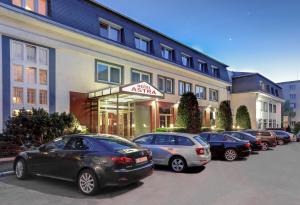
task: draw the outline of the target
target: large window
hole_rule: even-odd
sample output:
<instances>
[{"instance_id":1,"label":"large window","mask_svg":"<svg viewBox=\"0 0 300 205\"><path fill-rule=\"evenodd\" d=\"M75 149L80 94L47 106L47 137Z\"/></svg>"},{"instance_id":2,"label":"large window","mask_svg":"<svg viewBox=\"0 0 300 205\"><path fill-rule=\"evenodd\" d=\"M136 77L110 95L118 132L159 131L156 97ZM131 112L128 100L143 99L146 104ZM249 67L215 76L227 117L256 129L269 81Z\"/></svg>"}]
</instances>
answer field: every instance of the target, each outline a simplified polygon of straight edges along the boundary
<instances>
[{"instance_id":1,"label":"large window","mask_svg":"<svg viewBox=\"0 0 300 205\"><path fill-rule=\"evenodd\" d=\"M161 107L159 109L160 123L160 127L170 127L170 124L171 126L173 120L173 116L171 108L167 108Z\"/></svg>"},{"instance_id":2,"label":"large window","mask_svg":"<svg viewBox=\"0 0 300 205\"><path fill-rule=\"evenodd\" d=\"M47 15L47 0L12 0L12 4L16 6L18 6L30 11L43 15Z\"/></svg>"},{"instance_id":3,"label":"large window","mask_svg":"<svg viewBox=\"0 0 300 205\"><path fill-rule=\"evenodd\" d=\"M164 59L171 60L173 59L173 49L164 45L161 45L161 54Z\"/></svg>"},{"instance_id":4,"label":"large window","mask_svg":"<svg viewBox=\"0 0 300 205\"><path fill-rule=\"evenodd\" d=\"M173 94L173 85L174 79L169 78L161 76L158 76L158 89L161 91L169 94Z\"/></svg>"},{"instance_id":5,"label":"large window","mask_svg":"<svg viewBox=\"0 0 300 205\"><path fill-rule=\"evenodd\" d=\"M187 67L191 67L192 58L189 56L183 53L182 54L182 58L181 56L182 61L182 65Z\"/></svg>"},{"instance_id":6,"label":"large window","mask_svg":"<svg viewBox=\"0 0 300 205\"><path fill-rule=\"evenodd\" d=\"M295 100L296 98L296 94L290 94L290 98L291 100Z\"/></svg>"},{"instance_id":7,"label":"large window","mask_svg":"<svg viewBox=\"0 0 300 205\"><path fill-rule=\"evenodd\" d=\"M188 92L191 92L192 88L192 84L187 82L182 81L178 81L178 91L179 93L177 94L181 95Z\"/></svg>"},{"instance_id":8,"label":"large window","mask_svg":"<svg viewBox=\"0 0 300 205\"><path fill-rule=\"evenodd\" d=\"M11 82L11 113L17 113L16 111L22 108L28 109L35 108L43 108L48 111L48 77L49 55L49 49L34 45L13 40L11 40Z\"/></svg>"},{"instance_id":9,"label":"large window","mask_svg":"<svg viewBox=\"0 0 300 205\"><path fill-rule=\"evenodd\" d=\"M114 41L121 42L121 27L106 20L102 19L100 19L100 34L101 36L109 39Z\"/></svg>"},{"instance_id":10,"label":"large window","mask_svg":"<svg viewBox=\"0 0 300 205\"><path fill-rule=\"evenodd\" d=\"M203 61L201 61L199 59L198 63L198 67L199 71L200 71L204 73L208 73L208 70L207 63Z\"/></svg>"},{"instance_id":11,"label":"large window","mask_svg":"<svg viewBox=\"0 0 300 205\"><path fill-rule=\"evenodd\" d=\"M268 112L268 103L267 102L263 102L263 110L264 112Z\"/></svg>"},{"instance_id":12,"label":"large window","mask_svg":"<svg viewBox=\"0 0 300 205\"><path fill-rule=\"evenodd\" d=\"M218 101L219 97L218 94L219 96L218 90L213 89L209 89L209 100L212 101Z\"/></svg>"},{"instance_id":13,"label":"large window","mask_svg":"<svg viewBox=\"0 0 300 205\"><path fill-rule=\"evenodd\" d=\"M146 72L141 71L134 69L132 69L131 74L131 82L133 83L137 83L143 81L147 82L147 83L151 84L151 74Z\"/></svg>"},{"instance_id":14,"label":"large window","mask_svg":"<svg viewBox=\"0 0 300 205\"><path fill-rule=\"evenodd\" d=\"M195 94L198 99L206 99L206 88L205 87L196 85L195 88Z\"/></svg>"},{"instance_id":15,"label":"large window","mask_svg":"<svg viewBox=\"0 0 300 205\"><path fill-rule=\"evenodd\" d=\"M145 52L150 52L150 42L151 40L149 38L142 36L138 34L135 34L135 48L136 48Z\"/></svg>"},{"instance_id":16,"label":"large window","mask_svg":"<svg viewBox=\"0 0 300 205\"><path fill-rule=\"evenodd\" d=\"M121 84L121 66L114 65L112 64L106 63L99 61L97 61L96 64L96 80L100 82L105 82L117 84Z\"/></svg>"},{"instance_id":17,"label":"large window","mask_svg":"<svg viewBox=\"0 0 300 205\"><path fill-rule=\"evenodd\" d=\"M212 66L212 75L215 77L219 78L220 76L220 69L214 66Z\"/></svg>"}]
</instances>

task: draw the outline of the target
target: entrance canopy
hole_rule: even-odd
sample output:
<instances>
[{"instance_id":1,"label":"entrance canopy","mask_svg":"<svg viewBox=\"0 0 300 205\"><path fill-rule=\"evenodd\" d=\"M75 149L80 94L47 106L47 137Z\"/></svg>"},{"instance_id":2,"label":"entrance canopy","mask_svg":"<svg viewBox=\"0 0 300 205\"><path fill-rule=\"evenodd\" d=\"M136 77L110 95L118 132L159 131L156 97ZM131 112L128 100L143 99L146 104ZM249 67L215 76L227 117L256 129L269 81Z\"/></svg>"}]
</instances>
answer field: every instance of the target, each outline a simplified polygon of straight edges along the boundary
<instances>
[{"instance_id":1,"label":"entrance canopy","mask_svg":"<svg viewBox=\"0 0 300 205\"><path fill-rule=\"evenodd\" d=\"M164 98L164 94L161 92L156 88L146 82L140 82L138 83L125 85L123 86L111 87L103 89L89 93L89 98L110 98L110 101L115 99L119 101L120 102L125 102L150 100L154 98ZM109 97L112 95L117 95L118 99Z\"/></svg>"}]
</instances>

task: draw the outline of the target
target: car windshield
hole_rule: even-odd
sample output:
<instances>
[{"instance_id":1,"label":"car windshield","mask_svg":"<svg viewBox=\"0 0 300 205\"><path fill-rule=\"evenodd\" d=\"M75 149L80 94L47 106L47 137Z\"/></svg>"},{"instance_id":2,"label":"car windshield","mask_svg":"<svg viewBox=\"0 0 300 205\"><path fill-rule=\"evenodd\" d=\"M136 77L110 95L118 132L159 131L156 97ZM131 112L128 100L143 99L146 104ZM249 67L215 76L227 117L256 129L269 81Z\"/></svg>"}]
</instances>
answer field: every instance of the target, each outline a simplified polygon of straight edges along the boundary
<instances>
[{"instance_id":1,"label":"car windshield","mask_svg":"<svg viewBox=\"0 0 300 205\"><path fill-rule=\"evenodd\" d=\"M200 136L196 136L193 138L203 146L207 146L208 145L206 140L204 139Z\"/></svg>"},{"instance_id":2,"label":"car windshield","mask_svg":"<svg viewBox=\"0 0 300 205\"><path fill-rule=\"evenodd\" d=\"M136 144L125 139L118 138L112 137L107 137L103 138L95 138L101 145L109 149L116 150L128 149L137 148L137 146Z\"/></svg>"}]
</instances>

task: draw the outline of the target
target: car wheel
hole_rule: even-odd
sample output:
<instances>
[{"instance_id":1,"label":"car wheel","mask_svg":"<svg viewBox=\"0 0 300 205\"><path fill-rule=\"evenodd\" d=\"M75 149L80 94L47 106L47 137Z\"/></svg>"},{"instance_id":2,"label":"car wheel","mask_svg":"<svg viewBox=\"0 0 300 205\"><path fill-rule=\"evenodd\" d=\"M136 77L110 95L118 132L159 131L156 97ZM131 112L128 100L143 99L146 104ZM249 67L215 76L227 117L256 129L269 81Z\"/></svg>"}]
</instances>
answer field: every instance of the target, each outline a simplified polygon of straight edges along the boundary
<instances>
[{"instance_id":1,"label":"car wheel","mask_svg":"<svg viewBox=\"0 0 300 205\"><path fill-rule=\"evenodd\" d=\"M15 174L18 179L26 179L28 175L27 172L27 168L26 163L24 159L20 159L16 162L15 167Z\"/></svg>"},{"instance_id":2,"label":"car wheel","mask_svg":"<svg viewBox=\"0 0 300 205\"><path fill-rule=\"evenodd\" d=\"M84 194L88 195L92 195L96 193L98 193L97 192L99 188L98 181L96 176L93 171L89 170L90 169L85 169L79 174L78 179L78 184L80 191Z\"/></svg>"},{"instance_id":3,"label":"car wheel","mask_svg":"<svg viewBox=\"0 0 300 205\"><path fill-rule=\"evenodd\" d=\"M263 142L261 143L262 145L262 149L263 151L267 151L269 148L269 146L267 142Z\"/></svg>"},{"instance_id":4,"label":"car wheel","mask_svg":"<svg viewBox=\"0 0 300 205\"><path fill-rule=\"evenodd\" d=\"M227 149L224 154L224 158L228 161L234 161L237 157L237 152L233 149Z\"/></svg>"},{"instance_id":5,"label":"car wheel","mask_svg":"<svg viewBox=\"0 0 300 205\"><path fill-rule=\"evenodd\" d=\"M278 145L284 145L284 141L282 140L277 140Z\"/></svg>"},{"instance_id":6,"label":"car wheel","mask_svg":"<svg viewBox=\"0 0 300 205\"><path fill-rule=\"evenodd\" d=\"M170 166L173 171L176 172L183 172L186 168L187 167L185 159L181 157L173 157L170 162Z\"/></svg>"}]
</instances>

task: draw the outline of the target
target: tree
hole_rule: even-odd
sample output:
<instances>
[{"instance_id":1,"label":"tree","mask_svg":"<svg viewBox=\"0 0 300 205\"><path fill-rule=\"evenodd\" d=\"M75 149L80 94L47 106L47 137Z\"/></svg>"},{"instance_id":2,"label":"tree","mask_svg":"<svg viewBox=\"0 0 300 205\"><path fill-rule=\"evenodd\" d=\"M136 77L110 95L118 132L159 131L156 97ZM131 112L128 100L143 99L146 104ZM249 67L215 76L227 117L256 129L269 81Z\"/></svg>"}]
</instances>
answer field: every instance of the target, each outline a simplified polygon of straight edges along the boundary
<instances>
[{"instance_id":1,"label":"tree","mask_svg":"<svg viewBox=\"0 0 300 205\"><path fill-rule=\"evenodd\" d=\"M298 134L300 131L300 122L296 122L294 126L294 131L293 129L294 134Z\"/></svg>"},{"instance_id":2,"label":"tree","mask_svg":"<svg viewBox=\"0 0 300 205\"><path fill-rule=\"evenodd\" d=\"M245 105L241 105L237 110L236 118L236 122L237 126L241 127L239 128L247 129L251 129L251 122L249 113L247 107Z\"/></svg>"},{"instance_id":3,"label":"tree","mask_svg":"<svg viewBox=\"0 0 300 205\"><path fill-rule=\"evenodd\" d=\"M191 92L187 92L182 95L180 101L178 108L178 110L176 122L176 126L186 128L187 133L199 133L201 129L200 111L199 108L197 99L195 95Z\"/></svg>"},{"instance_id":4,"label":"tree","mask_svg":"<svg viewBox=\"0 0 300 205\"><path fill-rule=\"evenodd\" d=\"M232 128L233 122L231 109L230 105L230 101L224 101L222 102L221 102L218 114L218 121L217 125L218 127L227 131L231 130Z\"/></svg>"}]
</instances>

